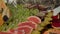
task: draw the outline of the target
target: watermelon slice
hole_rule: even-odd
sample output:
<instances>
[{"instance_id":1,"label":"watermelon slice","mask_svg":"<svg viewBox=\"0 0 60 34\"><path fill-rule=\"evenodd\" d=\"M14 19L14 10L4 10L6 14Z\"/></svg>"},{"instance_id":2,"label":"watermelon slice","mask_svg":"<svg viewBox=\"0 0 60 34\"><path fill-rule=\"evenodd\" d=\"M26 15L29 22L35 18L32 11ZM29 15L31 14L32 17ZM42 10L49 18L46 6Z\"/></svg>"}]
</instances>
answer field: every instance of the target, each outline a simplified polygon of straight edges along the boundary
<instances>
[{"instance_id":1,"label":"watermelon slice","mask_svg":"<svg viewBox=\"0 0 60 34\"><path fill-rule=\"evenodd\" d=\"M10 34L12 33L4 32L0 32L0 34Z\"/></svg>"},{"instance_id":2,"label":"watermelon slice","mask_svg":"<svg viewBox=\"0 0 60 34\"><path fill-rule=\"evenodd\" d=\"M19 30L14 29L16 30L12 29L8 31L10 32L8 33L15 34L24 34L23 30L17 31Z\"/></svg>"},{"instance_id":3,"label":"watermelon slice","mask_svg":"<svg viewBox=\"0 0 60 34\"><path fill-rule=\"evenodd\" d=\"M26 19L29 21L31 21L36 23L39 24L41 23L41 19L39 17L35 16L31 16Z\"/></svg>"},{"instance_id":4,"label":"watermelon slice","mask_svg":"<svg viewBox=\"0 0 60 34\"><path fill-rule=\"evenodd\" d=\"M22 26L17 28L18 31L23 30L25 34L31 34L31 33L33 29L32 27L28 26Z\"/></svg>"},{"instance_id":5,"label":"watermelon slice","mask_svg":"<svg viewBox=\"0 0 60 34\"><path fill-rule=\"evenodd\" d=\"M28 26L33 27L31 28L36 29L37 28L37 24L31 21L25 21L27 22L23 22L18 25L19 27L22 26L26 26L24 25Z\"/></svg>"}]
</instances>

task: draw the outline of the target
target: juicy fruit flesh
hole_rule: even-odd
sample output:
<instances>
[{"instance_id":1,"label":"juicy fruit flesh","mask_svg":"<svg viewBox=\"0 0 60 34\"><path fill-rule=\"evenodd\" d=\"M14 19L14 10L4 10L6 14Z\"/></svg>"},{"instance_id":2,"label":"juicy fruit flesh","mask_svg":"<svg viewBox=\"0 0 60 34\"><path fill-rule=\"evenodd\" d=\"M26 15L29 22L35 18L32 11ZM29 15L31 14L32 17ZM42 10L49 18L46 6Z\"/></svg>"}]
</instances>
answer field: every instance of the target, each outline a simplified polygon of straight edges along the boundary
<instances>
[{"instance_id":1,"label":"juicy fruit flesh","mask_svg":"<svg viewBox=\"0 0 60 34\"><path fill-rule=\"evenodd\" d=\"M31 34L33 30L33 29L37 28L37 24L31 21L25 21L27 22L23 22L17 25L20 26L18 28L9 30L10 33L13 34Z\"/></svg>"},{"instance_id":2,"label":"juicy fruit flesh","mask_svg":"<svg viewBox=\"0 0 60 34\"><path fill-rule=\"evenodd\" d=\"M33 22L29 21L25 21L27 22L23 22L18 25L19 27L22 26L26 26L24 25L28 26L33 27L31 28L36 29L37 28L37 24Z\"/></svg>"},{"instance_id":3,"label":"juicy fruit flesh","mask_svg":"<svg viewBox=\"0 0 60 34\"><path fill-rule=\"evenodd\" d=\"M31 33L33 29L34 28L32 28L29 26L24 26L17 28L18 32L20 30L24 30L25 34L31 34Z\"/></svg>"},{"instance_id":4,"label":"juicy fruit flesh","mask_svg":"<svg viewBox=\"0 0 60 34\"><path fill-rule=\"evenodd\" d=\"M38 24L41 23L41 19L35 16L31 16L26 19L29 21L30 21L34 22Z\"/></svg>"},{"instance_id":5,"label":"juicy fruit flesh","mask_svg":"<svg viewBox=\"0 0 60 34\"><path fill-rule=\"evenodd\" d=\"M10 34L12 33L4 32L0 32L0 34Z\"/></svg>"},{"instance_id":6,"label":"juicy fruit flesh","mask_svg":"<svg viewBox=\"0 0 60 34\"><path fill-rule=\"evenodd\" d=\"M13 29L11 29L7 32L14 33L15 30Z\"/></svg>"},{"instance_id":7,"label":"juicy fruit flesh","mask_svg":"<svg viewBox=\"0 0 60 34\"><path fill-rule=\"evenodd\" d=\"M12 29L8 31L10 32L8 33L15 34L23 34L25 33L21 30L19 31L15 29L16 30Z\"/></svg>"},{"instance_id":8,"label":"juicy fruit flesh","mask_svg":"<svg viewBox=\"0 0 60 34\"><path fill-rule=\"evenodd\" d=\"M57 28L60 27L60 23L52 23L52 27L53 26Z\"/></svg>"},{"instance_id":9,"label":"juicy fruit flesh","mask_svg":"<svg viewBox=\"0 0 60 34\"><path fill-rule=\"evenodd\" d=\"M22 31L18 31L17 34L26 34Z\"/></svg>"}]
</instances>

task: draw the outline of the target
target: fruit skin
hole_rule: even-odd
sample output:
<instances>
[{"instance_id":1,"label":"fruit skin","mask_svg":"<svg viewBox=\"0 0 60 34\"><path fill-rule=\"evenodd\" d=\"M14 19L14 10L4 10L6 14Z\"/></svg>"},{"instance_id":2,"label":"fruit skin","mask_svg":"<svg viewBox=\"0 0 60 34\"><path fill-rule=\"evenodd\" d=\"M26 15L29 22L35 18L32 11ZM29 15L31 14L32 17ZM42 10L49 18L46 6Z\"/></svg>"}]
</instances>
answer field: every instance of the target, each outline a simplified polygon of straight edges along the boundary
<instances>
[{"instance_id":1,"label":"fruit skin","mask_svg":"<svg viewBox=\"0 0 60 34\"><path fill-rule=\"evenodd\" d=\"M37 29L37 24L31 21L26 21L21 23L20 24L19 22L18 27L25 26L29 26L33 28L33 29Z\"/></svg>"},{"instance_id":2,"label":"fruit skin","mask_svg":"<svg viewBox=\"0 0 60 34\"><path fill-rule=\"evenodd\" d=\"M35 24L40 24L41 23L41 19L39 17L35 16L31 16L26 19L29 21L31 21L37 23Z\"/></svg>"},{"instance_id":3,"label":"fruit skin","mask_svg":"<svg viewBox=\"0 0 60 34\"><path fill-rule=\"evenodd\" d=\"M23 30L25 34L31 34L31 33L33 30L33 28L29 26L22 26L17 28L18 31Z\"/></svg>"}]
</instances>

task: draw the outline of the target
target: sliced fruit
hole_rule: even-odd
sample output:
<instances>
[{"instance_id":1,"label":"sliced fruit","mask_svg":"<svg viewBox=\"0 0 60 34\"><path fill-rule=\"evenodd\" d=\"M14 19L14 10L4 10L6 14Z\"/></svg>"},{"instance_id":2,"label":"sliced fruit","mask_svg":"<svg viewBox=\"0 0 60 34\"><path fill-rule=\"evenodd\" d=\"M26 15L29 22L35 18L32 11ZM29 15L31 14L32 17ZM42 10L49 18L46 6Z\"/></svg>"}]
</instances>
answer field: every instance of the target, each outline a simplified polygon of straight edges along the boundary
<instances>
[{"instance_id":1,"label":"sliced fruit","mask_svg":"<svg viewBox=\"0 0 60 34\"><path fill-rule=\"evenodd\" d=\"M56 27L56 28L60 28L60 20L56 18L53 18L52 23L53 28Z\"/></svg>"},{"instance_id":2,"label":"sliced fruit","mask_svg":"<svg viewBox=\"0 0 60 34\"><path fill-rule=\"evenodd\" d=\"M18 31L17 34L25 34L24 30L20 30L22 31Z\"/></svg>"},{"instance_id":3,"label":"sliced fruit","mask_svg":"<svg viewBox=\"0 0 60 34\"><path fill-rule=\"evenodd\" d=\"M19 27L22 26L29 26L33 28L34 29L38 28L37 27L37 24L31 21L25 21L27 22L23 22L18 25Z\"/></svg>"},{"instance_id":4,"label":"sliced fruit","mask_svg":"<svg viewBox=\"0 0 60 34\"><path fill-rule=\"evenodd\" d=\"M0 32L0 34L10 34L12 33L4 32Z\"/></svg>"},{"instance_id":5,"label":"sliced fruit","mask_svg":"<svg viewBox=\"0 0 60 34\"><path fill-rule=\"evenodd\" d=\"M49 29L49 30L44 32L43 34L60 34L60 30L56 29Z\"/></svg>"},{"instance_id":6,"label":"sliced fruit","mask_svg":"<svg viewBox=\"0 0 60 34\"><path fill-rule=\"evenodd\" d=\"M10 31L9 29L9 33L14 34L24 34L23 30L17 31L19 30L14 29L16 30L11 29Z\"/></svg>"},{"instance_id":7,"label":"sliced fruit","mask_svg":"<svg viewBox=\"0 0 60 34\"><path fill-rule=\"evenodd\" d=\"M60 23L56 22L57 23L52 23L52 27L55 28L60 28Z\"/></svg>"},{"instance_id":8,"label":"sliced fruit","mask_svg":"<svg viewBox=\"0 0 60 34\"><path fill-rule=\"evenodd\" d=\"M33 29L32 27L28 26L22 26L16 29L19 30L17 31L23 30L25 34L31 34L31 33Z\"/></svg>"},{"instance_id":9,"label":"sliced fruit","mask_svg":"<svg viewBox=\"0 0 60 34\"><path fill-rule=\"evenodd\" d=\"M41 19L39 17L35 16L31 16L26 19L29 21L31 21L36 23L39 24L41 23Z\"/></svg>"},{"instance_id":10,"label":"sliced fruit","mask_svg":"<svg viewBox=\"0 0 60 34\"><path fill-rule=\"evenodd\" d=\"M11 29L7 32L14 33L15 30L13 29Z\"/></svg>"}]
</instances>

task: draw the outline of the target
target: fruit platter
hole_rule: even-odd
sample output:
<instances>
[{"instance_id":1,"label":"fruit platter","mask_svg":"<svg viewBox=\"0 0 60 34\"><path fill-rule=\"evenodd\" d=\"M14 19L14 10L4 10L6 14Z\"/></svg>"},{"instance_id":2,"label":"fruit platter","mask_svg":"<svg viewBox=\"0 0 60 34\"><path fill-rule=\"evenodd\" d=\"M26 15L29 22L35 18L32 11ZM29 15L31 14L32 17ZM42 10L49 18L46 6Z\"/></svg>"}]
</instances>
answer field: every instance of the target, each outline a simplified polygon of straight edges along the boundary
<instances>
[{"instance_id":1,"label":"fruit platter","mask_svg":"<svg viewBox=\"0 0 60 34\"><path fill-rule=\"evenodd\" d=\"M55 4L55 2L53 1L53 4L52 1L51 2L46 0L47 2L46 2L43 0L43 1L41 1L41 0L37 1L35 0L35 1L29 1L29 0L25 0L25 1L24 0L21 0L19 1L19 0L0 0L0 34L60 34L60 6L59 3L58 4L57 3ZM46 5L46 3L48 4L48 6ZM50 2L49 5L48 2ZM45 4L43 2L45 2ZM40 3L40 2L42 2ZM36 1L36 2L35 1ZM60 1L59 2L60 2Z\"/></svg>"}]
</instances>

